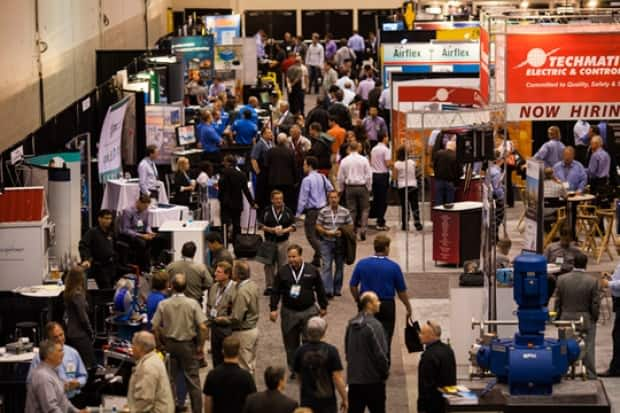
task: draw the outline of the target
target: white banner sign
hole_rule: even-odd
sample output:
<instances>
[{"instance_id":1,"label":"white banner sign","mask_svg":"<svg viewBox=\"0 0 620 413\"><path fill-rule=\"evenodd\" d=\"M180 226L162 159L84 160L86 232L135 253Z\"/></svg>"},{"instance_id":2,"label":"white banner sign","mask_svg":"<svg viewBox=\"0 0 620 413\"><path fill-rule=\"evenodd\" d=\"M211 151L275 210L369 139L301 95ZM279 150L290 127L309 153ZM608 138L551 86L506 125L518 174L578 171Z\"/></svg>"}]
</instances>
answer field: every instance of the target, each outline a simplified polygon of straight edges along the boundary
<instances>
[{"instance_id":1,"label":"white banner sign","mask_svg":"<svg viewBox=\"0 0 620 413\"><path fill-rule=\"evenodd\" d=\"M599 103L523 103L507 104L506 120L510 121L531 120L563 120L586 119L609 119L620 118L620 104L605 102Z\"/></svg>"},{"instance_id":2,"label":"white banner sign","mask_svg":"<svg viewBox=\"0 0 620 413\"><path fill-rule=\"evenodd\" d=\"M109 107L102 127L99 144L98 153L98 162L99 182L104 183L111 179L119 178L121 171L122 164L121 147L121 142L124 119L128 101L128 97Z\"/></svg>"},{"instance_id":3,"label":"white banner sign","mask_svg":"<svg viewBox=\"0 0 620 413\"><path fill-rule=\"evenodd\" d=\"M479 64L480 56L480 47L479 42L436 42L434 43L425 43L383 44L383 62L385 65L404 64L421 64L444 63L472 63Z\"/></svg>"}]
</instances>

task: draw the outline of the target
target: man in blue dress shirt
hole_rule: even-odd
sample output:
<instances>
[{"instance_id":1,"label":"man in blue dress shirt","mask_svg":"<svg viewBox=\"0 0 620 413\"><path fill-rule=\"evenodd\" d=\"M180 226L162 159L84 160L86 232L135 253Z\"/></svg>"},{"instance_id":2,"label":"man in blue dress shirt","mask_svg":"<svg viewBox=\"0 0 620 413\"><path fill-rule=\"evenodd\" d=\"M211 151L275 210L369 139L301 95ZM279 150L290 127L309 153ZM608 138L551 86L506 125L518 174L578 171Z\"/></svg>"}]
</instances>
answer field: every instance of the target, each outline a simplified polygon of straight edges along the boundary
<instances>
[{"instance_id":1,"label":"man in blue dress shirt","mask_svg":"<svg viewBox=\"0 0 620 413\"><path fill-rule=\"evenodd\" d=\"M159 190L158 181L158 171L155 162L159 156L159 148L155 145L148 145L146 149L146 157L141 160L138 166L138 170L140 193L148 195L157 199Z\"/></svg>"},{"instance_id":2,"label":"man in blue dress shirt","mask_svg":"<svg viewBox=\"0 0 620 413\"><path fill-rule=\"evenodd\" d=\"M318 165L318 159L313 156L308 156L304 159L303 166L303 170L306 175L302 180L299 193L296 215L298 217L305 212L305 218L304 225L306 238L314 250L314 257L312 263L315 267L320 268L320 242L316 228L316 223L319 211L327 205L327 194L334 189L330 181L323 175L317 171Z\"/></svg>"},{"instance_id":3,"label":"man in blue dress shirt","mask_svg":"<svg viewBox=\"0 0 620 413\"><path fill-rule=\"evenodd\" d=\"M549 140L541 146L534 156L535 159L542 160L544 163L544 167L552 168L558 162L562 160L565 145L560 141L561 135L559 127L555 126L551 126L548 130L548 136Z\"/></svg>"},{"instance_id":4,"label":"man in blue dress shirt","mask_svg":"<svg viewBox=\"0 0 620 413\"><path fill-rule=\"evenodd\" d=\"M59 323L51 321L47 323L45 327L46 338L62 346L64 353L62 362L57 369L59 377L63 382L65 391L67 396L73 404L79 407L85 407L77 400L81 390L85 385L88 379L88 374L85 366L78 352L72 347L65 344L65 335L62 327ZM32 373L41 362L39 354L36 353L31 363L27 378L27 383L31 382Z\"/></svg>"},{"instance_id":5,"label":"man in blue dress shirt","mask_svg":"<svg viewBox=\"0 0 620 413\"><path fill-rule=\"evenodd\" d=\"M391 343L395 325L395 295L401 300L406 309L407 318L411 317L412 311L402 270L396 262L388 258L390 247L390 238L382 234L375 237L374 244L375 255L358 261L353 272L350 282L350 290L355 301L359 303L360 295L370 290L379 297L381 303L379 311L375 316L381 323L385 329L388 346L388 351L391 347Z\"/></svg>"},{"instance_id":6,"label":"man in blue dress shirt","mask_svg":"<svg viewBox=\"0 0 620 413\"><path fill-rule=\"evenodd\" d=\"M563 160L557 163L553 166L554 176L563 183L568 185L568 190L583 193L587 182L587 174L585 169L581 163L575 159L575 149L570 146L564 149L563 154Z\"/></svg>"},{"instance_id":7,"label":"man in blue dress shirt","mask_svg":"<svg viewBox=\"0 0 620 413\"><path fill-rule=\"evenodd\" d=\"M611 159L608 153L603 147L603 141L601 137L597 135L591 139L591 154L587 170L590 184L590 193L595 195L597 204L602 208L609 208L613 198L609 180L610 172ZM603 229L604 223L602 219L598 225Z\"/></svg>"}]
</instances>

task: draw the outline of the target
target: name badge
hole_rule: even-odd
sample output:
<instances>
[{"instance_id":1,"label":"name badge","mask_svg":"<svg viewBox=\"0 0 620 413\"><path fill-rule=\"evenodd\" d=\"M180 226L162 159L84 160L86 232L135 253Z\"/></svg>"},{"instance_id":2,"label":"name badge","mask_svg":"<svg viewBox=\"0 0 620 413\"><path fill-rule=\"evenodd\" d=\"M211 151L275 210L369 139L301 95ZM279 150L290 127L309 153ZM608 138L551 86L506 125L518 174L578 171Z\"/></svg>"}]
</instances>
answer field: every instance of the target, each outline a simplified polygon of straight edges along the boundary
<instances>
[{"instance_id":1,"label":"name badge","mask_svg":"<svg viewBox=\"0 0 620 413\"><path fill-rule=\"evenodd\" d=\"M218 312L216 308L213 308L211 309L209 314L211 318L216 318L218 313Z\"/></svg>"},{"instance_id":2,"label":"name badge","mask_svg":"<svg viewBox=\"0 0 620 413\"><path fill-rule=\"evenodd\" d=\"M564 257L557 257L555 261L556 264L558 265L562 265L564 262Z\"/></svg>"},{"instance_id":3,"label":"name badge","mask_svg":"<svg viewBox=\"0 0 620 413\"><path fill-rule=\"evenodd\" d=\"M68 377L72 377L74 376L76 371L76 367L75 363L71 362L68 362L65 367L65 371Z\"/></svg>"},{"instance_id":4,"label":"name badge","mask_svg":"<svg viewBox=\"0 0 620 413\"><path fill-rule=\"evenodd\" d=\"M295 299L299 297L300 295L301 290L301 286L297 284L296 284L292 286L291 287L290 292L289 294L291 298Z\"/></svg>"}]
</instances>

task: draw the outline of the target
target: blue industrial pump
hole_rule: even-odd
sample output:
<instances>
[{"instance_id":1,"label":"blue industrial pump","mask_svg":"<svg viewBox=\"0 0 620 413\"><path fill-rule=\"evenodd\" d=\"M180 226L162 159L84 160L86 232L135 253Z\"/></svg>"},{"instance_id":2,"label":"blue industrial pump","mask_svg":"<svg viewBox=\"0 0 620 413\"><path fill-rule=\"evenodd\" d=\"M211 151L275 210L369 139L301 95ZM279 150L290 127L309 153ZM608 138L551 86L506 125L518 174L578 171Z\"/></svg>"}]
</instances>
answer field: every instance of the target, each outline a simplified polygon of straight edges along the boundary
<instances>
[{"instance_id":1,"label":"blue industrial pump","mask_svg":"<svg viewBox=\"0 0 620 413\"><path fill-rule=\"evenodd\" d=\"M508 383L511 395L551 395L553 384L559 382L572 363L579 359L581 350L577 339L562 337L556 339L544 337L545 326L550 317L546 306L547 298L547 263L544 257L536 254L526 253L514 258L514 298L517 304L518 330L513 339L503 338L493 338L490 343L482 344L477 351L476 360L478 366L495 374L500 383Z\"/></svg>"}]
</instances>

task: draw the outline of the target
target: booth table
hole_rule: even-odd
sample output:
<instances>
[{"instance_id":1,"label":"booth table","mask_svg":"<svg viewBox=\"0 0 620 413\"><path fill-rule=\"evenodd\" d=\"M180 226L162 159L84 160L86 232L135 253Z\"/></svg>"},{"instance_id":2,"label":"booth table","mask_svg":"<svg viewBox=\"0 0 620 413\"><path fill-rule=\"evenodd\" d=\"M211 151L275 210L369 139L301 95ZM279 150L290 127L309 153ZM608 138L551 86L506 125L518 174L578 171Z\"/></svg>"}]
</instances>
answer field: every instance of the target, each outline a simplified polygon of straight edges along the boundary
<instances>
[{"instance_id":1,"label":"booth table","mask_svg":"<svg viewBox=\"0 0 620 413\"><path fill-rule=\"evenodd\" d=\"M174 260L178 260L182 259L181 251L183 246L186 242L193 241L196 245L197 249L197 253L195 258L196 262L203 263L204 265L205 248L204 237L209 225L208 221L194 221L190 222L182 221L167 221L159 228L159 232L170 232L172 235L172 247L174 251Z\"/></svg>"},{"instance_id":2,"label":"booth table","mask_svg":"<svg viewBox=\"0 0 620 413\"><path fill-rule=\"evenodd\" d=\"M117 179L113 180L109 180L105 186L101 209L107 209L115 211L119 214L125 209L133 205L134 205L140 194L139 183L138 179L133 179L129 180L123 179ZM158 181L159 193L158 202L166 204L169 202L164 184L162 181Z\"/></svg>"},{"instance_id":3,"label":"booth table","mask_svg":"<svg viewBox=\"0 0 620 413\"><path fill-rule=\"evenodd\" d=\"M0 356L0 394L3 398L2 412L21 412L25 411L26 389L26 381L31 362L35 355L35 352L39 350L35 348L35 351L18 354L14 354L6 353Z\"/></svg>"},{"instance_id":4,"label":"booth table","mask_svg":"<svg viewBox=\"0 0 620 413\"><path fill-rule=\"evenodd\" d=\"M465 260L479 259L480 255L482 203L469 201L454 203L452 208L437 206L432 209L433 233L433 258L434 262L440 262L462 266Z\"/></svg>"},{"instance_id":5,"label":"booth table","mask_svg":"<svg viewBox=\"0 0 620 413\"><path fill-rule=\"evenodd\" d=\"M165 222L170 221L182 221L187 219L189 215L189 207L180 205L175 205L170 208L161 208L163 207L149 208L148 211L148 215L149 223L152 228L160 228Z\"/></svg>"},{"instance_id":6,"label":"booth table","mask_svg":"<svg viewBox=\"0 0 620 413\"><path fill-rule=\"evenodd\" d=\"M38 285L27 287L19 287L13 290L14 293L19 294L23 296L34 298L44 298L48 300L47 317L47 321L52 321L53 316L54 312L54 301L64 290L64 285L48 284L50 285Z\"/></svg>"}]
</instances>

